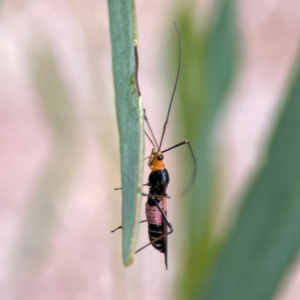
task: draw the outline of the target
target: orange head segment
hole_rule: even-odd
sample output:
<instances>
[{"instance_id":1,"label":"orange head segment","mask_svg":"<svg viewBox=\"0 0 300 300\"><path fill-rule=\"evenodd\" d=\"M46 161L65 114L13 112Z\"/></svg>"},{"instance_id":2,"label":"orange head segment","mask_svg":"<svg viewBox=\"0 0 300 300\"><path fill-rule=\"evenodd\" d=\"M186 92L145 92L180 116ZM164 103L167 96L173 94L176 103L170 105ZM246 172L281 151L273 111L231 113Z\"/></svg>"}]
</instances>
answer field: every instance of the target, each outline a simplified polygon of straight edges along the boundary
<instances>
[{"instance_id":1,"label":"orange head segment","mask_svg":"<svg viewBox=\"0 0 300 300\"><path fill-rule=\"evenodd\" d=\"M152 151L152 153L149 159L149 160L148 164L152 171L157 171L161 170L161 171L165 169L165 164L163 160L163 155L160 151L158 152Z\"/></svg>"}]
</instances>

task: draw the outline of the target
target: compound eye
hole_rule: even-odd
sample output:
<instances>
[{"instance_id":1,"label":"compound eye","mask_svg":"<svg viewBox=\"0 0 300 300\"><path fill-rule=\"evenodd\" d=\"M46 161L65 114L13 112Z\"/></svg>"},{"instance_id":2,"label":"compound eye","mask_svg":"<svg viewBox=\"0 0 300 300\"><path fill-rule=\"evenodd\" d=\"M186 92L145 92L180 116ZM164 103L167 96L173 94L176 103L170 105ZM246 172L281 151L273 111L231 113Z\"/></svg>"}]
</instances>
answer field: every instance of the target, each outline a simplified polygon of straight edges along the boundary
<instances>
[{"instance_id":1,"label":"compound eye","mask_svg":"<svg viewBox=\"0 0 300 300\"><path fill-rule=\"evenodd\" d=\"M164 156L161 154L157 156L157 159L161 161L162 160L164 159Z\"/></svg>"}]
</instances>

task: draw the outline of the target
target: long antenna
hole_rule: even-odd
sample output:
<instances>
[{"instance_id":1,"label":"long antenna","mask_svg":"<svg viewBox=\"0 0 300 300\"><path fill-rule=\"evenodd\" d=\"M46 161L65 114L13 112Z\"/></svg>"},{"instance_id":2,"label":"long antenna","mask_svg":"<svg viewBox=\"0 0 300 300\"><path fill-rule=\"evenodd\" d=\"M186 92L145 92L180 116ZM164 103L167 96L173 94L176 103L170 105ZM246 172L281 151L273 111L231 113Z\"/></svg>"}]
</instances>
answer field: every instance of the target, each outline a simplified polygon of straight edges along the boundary
<instances>
[{"instance_id":1,"label":"long antenna","mask_svg":"<svg viewBox=\"0 0 300 300\"><path fill-rule=\"evenodd\" d=\"M149 140L151 141L152 145L158 147L158 144L155 138L155 136L153 132L149 122L146 114L146 110L144 108L144 120L145 120L149 130L150 130L151 135L153 139L153 141L150 138L146 132L145 132ZM154 141L154 143L152 142Z\"/></svg>"},{"instance_id":2,"label":"long antenna","mask_svg":"<svg viewBox=\"0 0 300 300\"><path fill-rule=\"evenodd\" d=\"M153 146L153 147L157 147L158 146L154 144L154 143L146 131L145 129L144 132L146 136Z\"/></svg>"},{"instance_id":3,"label":"long antenna","mask_svg":"<svg viewBox=\"0 0 300 300\"><path fill-rule=\"evenodd\" d=\"M171 98L168 111L166 120L164 124L163 130L159 146L158 151L160 151L165 133L167 125L169 118L170 113L172 105L176 90L178 82L180 70L181 60L181 43L180 34L179 30L175 21L173 21L178 35L178 40L179 54L178 65L177 74L175 82L175 84Z\"/></svg>"}]
</instances>

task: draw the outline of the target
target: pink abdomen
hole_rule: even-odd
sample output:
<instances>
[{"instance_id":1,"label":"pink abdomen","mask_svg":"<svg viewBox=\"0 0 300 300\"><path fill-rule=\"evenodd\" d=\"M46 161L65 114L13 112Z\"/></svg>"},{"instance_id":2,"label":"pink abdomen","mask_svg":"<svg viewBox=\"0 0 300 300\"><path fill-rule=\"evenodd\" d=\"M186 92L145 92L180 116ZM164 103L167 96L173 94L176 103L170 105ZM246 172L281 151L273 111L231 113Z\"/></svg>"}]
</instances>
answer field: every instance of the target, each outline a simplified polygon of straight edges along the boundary
<instances>
[{"instance_id":1,"label":"pink abdomen","mask_svg":"<svg viewBox=\"0 0 300 300\"><path fill-rule=\"evenodd\" d=\"M163 217L161 213L157 207L155 206L150 206L147 202L146 204L146 213L147 221L149 224L162 225L163 223ZM158 203L162 210L164 210L163 205L163 201L161 201Z\"/></svg>"}]
</instances>

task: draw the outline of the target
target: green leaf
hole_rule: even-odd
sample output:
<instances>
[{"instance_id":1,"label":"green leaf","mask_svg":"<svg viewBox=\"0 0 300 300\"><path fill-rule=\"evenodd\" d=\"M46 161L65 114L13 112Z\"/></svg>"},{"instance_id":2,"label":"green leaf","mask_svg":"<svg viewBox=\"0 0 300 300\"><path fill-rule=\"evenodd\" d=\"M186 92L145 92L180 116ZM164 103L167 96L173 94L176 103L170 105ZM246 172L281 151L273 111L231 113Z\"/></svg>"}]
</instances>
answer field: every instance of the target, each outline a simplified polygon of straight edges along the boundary
<instances>
[{"instance_id":1,"label":"green leaf","mask_svg":"<svg viewBox=\"0 0 300 300\"><path fill-rule=\"evenodd\" d=\"M226 99L226 94L235 73L238 45L236 30L235 2L231 0L221 0L218 12L213 17L206 28L199 33L188 13L190 9L180 12L179 24L181 31L183 43L182 76L179 88L187 130L191 137L198 162L198 175L189 204L188 218L189 226L187 233L186 267L182 275L181 299L228 300L262 300L272 298L298 252L300 244L300 92L300 59L294 64L297 68L291 85L266 152L265 162L242 199L240 212L225 240L216 240L212 233L215 219L214 208L219 197L215 188L217 178L211 154L213 130L220 110ZM188 57L183 53L188 52Z\"/></svg>"},{"instance_id":2,"label":"green leaf","mask_svg":"<svg viewBox=\"0 0 300 300\"><path fill-rule=\"evenodd\" d=\"M211 268L211 258L214 253L210 247L211 243L210 238L212 217L211 212L212 200L214 196L214 179L212 154L212 136L218 114L225 102L228 91L235 74L238 56L235 8L235 2L231 0L218 1L216 13L212 16L210 24L201 31L197 28L190 15L190 7L180 12L178 19L183 42L182 74L179 91L188 136L195 151L197 162L198 174L188 202L188 224L186 248L186 269L182 276L183 286L182 298L191 299L195 291L204 286L208 272Z\"/></svg>"},{"instance_id":3,"label":"green leaf","mask_svg":"<svg viewBox=\"0 0 300 300\"><path fill-rule=\"evenodd\" d=\"M108 0L113 60L113 71L115 90L115 97L119 132L121 160L122 194L122 248L123 262L126 267L133 262L140 219L141 193L143 176L144 150L143 113L142 99L139 96L136 72L137 67L135 57L134 50L137 45L136 23L134 2L130 0L123 1L115 0Z\"/></svg>"},{"instance_id":4,"label":"green leaf","mask_svg":"<svg viewBox=\"0 0 300 300\"><path fill-rule=\"evenodd\" d=\"M299 67L294 78L268 149L266 160L263 166L246 195L238 220L230 237L222 253L213 275L211 283L203 299L212 300L221 299L236 300L243 299L247 300L270 299L275 292L277 286L298 252L300 241L300 116L300 59L294 64Z\"/></svg>"}]
</instances>

